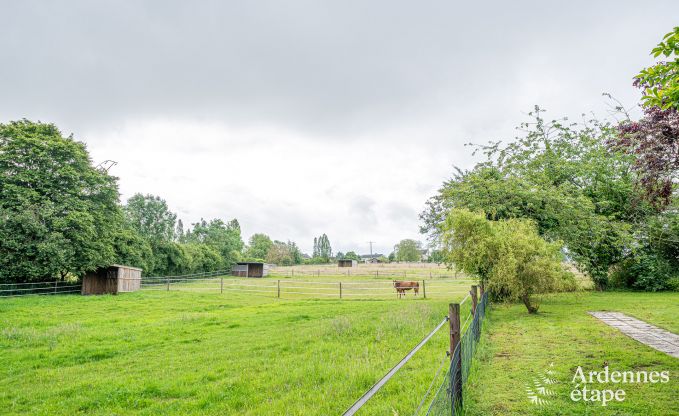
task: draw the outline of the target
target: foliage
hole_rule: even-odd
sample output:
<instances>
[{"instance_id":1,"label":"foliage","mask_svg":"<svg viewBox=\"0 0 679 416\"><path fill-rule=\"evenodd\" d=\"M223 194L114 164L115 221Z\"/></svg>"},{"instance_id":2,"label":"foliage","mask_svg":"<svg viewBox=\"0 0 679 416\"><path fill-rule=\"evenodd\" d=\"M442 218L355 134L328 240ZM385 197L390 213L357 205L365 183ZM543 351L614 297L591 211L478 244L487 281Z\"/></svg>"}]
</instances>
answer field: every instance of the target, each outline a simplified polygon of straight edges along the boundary
<instances>
[{"instance_id":1,"label":"foliage","mask_svg":"<svg viewBox=\"0 0 679 416\"><path fill-rule=\"evenodd\" d=\"M189 243L181 245L186 261L186 272L191 273L196 273L213 271L218 270L223 268L223 260L219 252L211 246L204 244Z\"/></svg>"},{"instance_id":2,"label":"foliage","mask_svg":"<svg viewBox=\"0 0 679 416\"><path fill-rule=\"evenodd\" d=\"M422 231L429 233L436 241L447 212L453 208L467 208L473 211L483 211L488 219L528 218L535 221L540 234L549 240L563 240L568 257L576 261L579 267L591 276L598 288L606 288L609 268L621 261L631 243L634 226L656 211L643 199L635 185L636 177L631 167L634 159L629 155L611 150L606 143L617 135L617 130L609 124L593 119L587 120L581 124L558 120L546 122L540 113L544 111L536 107L535 111L530 113L534 122L521 124L522 136L503 147L499 142L477 147L486 154L487 159L468 172L457 171L456 175L444 184L439 193L428 201L427 208L421 215L423 222Z\"/></svg>"},{"instance_id":3,"label":"foliage","mask_svg":"<svg viewBox=\"0 0 679 416\"><path fill-rule=\"evenodd\" d=\"M353 251L350 251L346 253L343 258L345 259L352 260L361 261L361 259L359 255Z\"/></svg>"},{"instance_id":4,"label":"foliage","mask_svg":"<svg viewBox=\"0 0 679 416\"><path fill-rule=\"evenodd\" d=\"M185 242L192 243L204 244L212 248L219 253L222 259L221 264L224 267L229 267L240 259L244 244L242 240L240 227L238 223L235 219L225 223L220 219L214 219L208 222L203 219L198 223L193 224L193 228L185 233Z\"/></svg>"},{"instance_id":5,"label":"foliage","mask_svg":"<svg viewBox=\"0 0 679 416\"><path fill-rule=\"evenodd\" d=\"M273 247L273 243L269 236L259 233L261 234L254 234L250 237L247 250L246 251L246 256L255 259L264 259L267 257L269 250Z\"/></svg>"},{"instance_id":6,"label":"foliage","mask_svg":"<svg viewBox=\"0 0 679 416\"><path fill-rule=\"evenodd\" d=\"M442 250L438 249L433 249L435 250L432 250L429 256L427 261L432 263L436 263L439 264L444 262L445 260Z\"/></svg>"},{"instance_id":7,"label":"foliage","mask_svg":"<svg viewBox=\"0 0 679 416\"><path fill-rule=\"evenodd\" d=\"M135 230L144 238L151 243L157 243L173 241L175 236L176 214L172 213L169 209L166 201L157 196L148 194L144 195L137 193L129 199L123 209L129 224Z\"/></svg>"},{"instance_id":8,"label":"foliage","mask_svg":"<svg viewBox=\"0 0 679 416\"><path fill-rule=\"evenodd\" d=\"M301 252L295 243L290 241L284 242L275 240L267 255L266 260L269 263L284 266L288 266L302 263L302 256Z\"/></svg>"},{"instance_id":9,"label":"foliage","mask_svg":"<svg viewBox=\"0 0 679 416\"><path fill-rule=\"evenodd\" d=\"M661 208L670 204L673 191L673 185L678 178L679 168L679 111L673 108L663 110L657 107L649 107L644 109L644 117L637 121L628 120L619 125L619 135L610 139L608 143L611 149L624 152L634 157L634 168L639 176L639 183L645 191L647 198L653 205Z\"/></svg>"},{"instance_id":10,"label":"foliage","mask_svg":"<svg viewBox=\"0 0 679 416\"><path fill-rule=\"evenodd\" d=\"M421 251L422 253L421 243L415 240L411 239L404 239L394 246L394 252L395 260L398 261L412 262L421 260Z\"/></svg>"},{"instance_id":11,"label":"foliage","mask_svg":"<svg viewBox=\"0 0 679 416\"><path fill-rule=\"evenodd\" d=\"M130 227L123 225L114 233L113 242L115 254L115 258L114 263L118 264L129 265L136 267L142 268L143 272L147 273L153 270L154 264L154 256L151 244Z\"/></svg>"},{"instance_id":12,"label":"foliage","mask_svg":"<svg viewBox=\"0 0 679 416\"><path fill-rule=\"evenodd\" d=\"M539 308L532 295L574 288L574 276L563 268L562 262L561 245L557 242L550 243L541 238L533 221L522 219L512 219L496 221L489 221L484 213L473 213L464 209L454 209L448 213L442 231L443 253L447 263L455 266L466 273L479 276L488 291L496 297L522 301L530 313L535 313Z\"/></svg>"},{"instance_id":13,"label":"foliage","mask_svg":"<svg viewBox=\"0 0 679 416\"><path fill-rule=\"evenodd\" d=\"M118 193L116 178L109 176L105 170L94 167L84 144L62 134L54 125L24 120L0 125L0 253L0 282L20 282L51 279L69 274L82 275L87 271L111 263L115 256L113 240L119 222Z\"/></svg>"},{"instance_id":14,"label":"foliage","mask_svg":"<svg viewBox=\"0 0 679 416\"><path fill-rule=\"evenodd\" d=\"M666 34L661 42L652 50L651 54L656 58L661 57L668 61L662 61L653 66L643 69L635 78L635 85L643 89L645 95L641 98L645 107L656 107L663 110L672 109L679 110L679 27L675 27L672 31Z\"/></svg>"},{"instance_id":15,"label":"foliage","mask_svg":"<svg viewBox=\"0 0 679 416\"><path fill-rule=\"evenodd\" d=\"M332 250L331 245L328 238L324 232L320 237L314 238L313 253L313 258L318 258L323 259L323 262L329 262L330 258L332 258Z\"/></svg>"}]
</instances>

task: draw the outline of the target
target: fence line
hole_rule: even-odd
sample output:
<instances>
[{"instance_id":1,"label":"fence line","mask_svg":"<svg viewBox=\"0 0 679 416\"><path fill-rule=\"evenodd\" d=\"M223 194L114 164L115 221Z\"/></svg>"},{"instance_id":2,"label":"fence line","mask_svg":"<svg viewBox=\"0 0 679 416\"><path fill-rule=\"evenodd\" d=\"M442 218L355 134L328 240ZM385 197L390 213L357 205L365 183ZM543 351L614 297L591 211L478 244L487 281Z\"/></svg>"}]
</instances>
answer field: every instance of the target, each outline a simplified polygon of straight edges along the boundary
<instances>
[{"instance_id":1,"label":"fence line","mask_svg":"<svg viewBox=\"0 0 679 416\"><path fill-rule=\"evenodd\" d=\"M0 297L16 297L32 295L51 295L73 293L77 293L81 292L81 284L67 281L52 281L48 282L38 282L16 283L4 283L0 284Z\"/></svg>"},{"instance_id":2,"label":"fence line","mask_svg":"<svg viewBox=\"0 0 679 416\"><path fill-rule=\"evenodd\" d=\"M141 288L145 290L168 291L199 291L224 293L223 291L266 294L279 298L285 298L294 294L293 298L307 297L336 298L348 298L352 299L367 298L375 299L379 298L388 299L397 295L397 291L392 281L385 280L381 281L376 280L341 282L319 282L300 280L283 280L261 279L237 279L229 277L209 278L201 277L184 279L174 278L144 278L141 282ZM432 285L429 280L418 280L421 284L418 295L412 290L407 292L406 297L420 298L462 295L465 290L457 280L439 281Z\"/></svg>"},{"instance_id":3,"label":"fence line","mask_svg":"<svg viewBox=\"0 0 679 416\"><path fill-rule=\"evenodd\" d=\"M457 414L463 414L463 389L468 380L474 354L476 350L480 337L483 322L488 302L488 293L483 293L483 288L480 302L474 306L475 312L469 326L455 346L452 357L450 366L439 388L428 409L426 414L435 416L442 415L453 416ZM474 294L471 299L475 299Z\"/></svg>"},{"instance_id":4,"label":"fence line","mask_svg":"<svg viewBox=\"0 0 679 416\"><path fill-rule=\"evenodd\" d=\"M421 347L427 343L436 332L448 321L452 330L454 324L453 320L456 319L459 327L459 315L454 317L449 314L418 344L398 363L390 370L376 383L367 391L349 408L343 414L343 416L350 416L355 414L362 406L366 404L369 399L383 387L404 364L408 362ZM441 367L439 367L433 380L422 401L416 410L416 414L426 400L426 397L429 393L440 371ZM469 299L469 293L461 302L457 304L457 311L459 314L459 307ZM474 304L471 310L476 310L478 305ZM471 286L474 288L477 286Z\"/></svg>"},{"instance_id":5,"label":"fence line","mask_svg":"<svg viewBox=\"0 0 679 416\"><path fill-rule=\"evenodd\" d=\"M395 375L398 370L410 360L421 347L425 345L438 330L448 321L447 315L427 336L410 351L406 355L406 356L390 370L376 383L365 393L348 409L343 414L343 416L352 416L376 393Z\"/></svg>"}]
</instances>

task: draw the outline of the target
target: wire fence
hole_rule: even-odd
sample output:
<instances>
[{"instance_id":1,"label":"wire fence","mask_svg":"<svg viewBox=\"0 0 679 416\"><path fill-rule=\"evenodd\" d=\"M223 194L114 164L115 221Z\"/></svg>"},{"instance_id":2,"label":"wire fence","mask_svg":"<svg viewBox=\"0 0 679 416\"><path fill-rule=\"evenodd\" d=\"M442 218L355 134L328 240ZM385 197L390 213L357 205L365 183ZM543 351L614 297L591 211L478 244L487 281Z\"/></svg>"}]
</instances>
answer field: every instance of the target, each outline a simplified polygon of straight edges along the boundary
<instances>
[{"instance_id":1,"label":"wire fence","mask_svg":"<svg viewBox=\"0 0 679 416\"><path fill-rule=\"evenodd\" d=\"M318 269L306 268L273 268L269 270L269 276L276 277L286 277L290 278L299 277L345 276L365 277L369 278L418 279L450 279L465 278L465 275L454 270L443 269L439 268L421 269L410 270L406 269L392 269L354 268L327 267Z\"/></svg>"},{"instance_id":2,"label":"wire fence","mask_svg":"<svg viewBox=\"0 0 679 416\"><path fill-rule=\"evenodd\" d=\"M48 295L67 294L80 293L82 286L80 282L57 281L50 281L46 282L14 283L0 283L0 297L14 297L32 295Z\"/></svg>"},{"instance_id":3,"label":"wire fence","mask_svg":"<svg viewBox=\"0 0 679 416\"><path fill-rule=\"evenodd\" d=\"M210 278L179 278L159 277L157 278L143 278L141 284L142 290L166 291L185 291L223 293L239 292L245 294L283 298L358 299L390 299L398 296L398 289L405 293L404 298L448 298L466 293L468 281L452 280L415 280L416 286L401 287L398 283L387 280L343 281L322 281L257 279L249 278L241 279L228 277Z\"/></svg>"},{"instance_id":4,"label":"wire fence","mask_svg":"<svg viewBox=\"0 0 679 416\"><path fill-rule=\"evenodd\" d=\"M473 357L475 352L480 338L481 330L488 302L487 293L484 293L476 308L476 311L469 325L454 350L449 368L427 411L426 415L430 415L434 416L463 414L463 389L468 379Z\"/></svg>"}]
</instances>

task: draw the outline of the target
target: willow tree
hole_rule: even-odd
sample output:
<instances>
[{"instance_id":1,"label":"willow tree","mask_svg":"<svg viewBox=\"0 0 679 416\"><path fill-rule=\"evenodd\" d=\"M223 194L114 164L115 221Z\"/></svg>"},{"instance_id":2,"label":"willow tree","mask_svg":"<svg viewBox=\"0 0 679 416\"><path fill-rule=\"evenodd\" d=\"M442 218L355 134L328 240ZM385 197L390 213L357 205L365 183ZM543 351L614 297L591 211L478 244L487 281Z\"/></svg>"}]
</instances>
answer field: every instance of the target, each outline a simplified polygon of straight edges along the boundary
<instances>
[{"instance_id":1,"label":"willow tree","mask_svg":"<svg viewBox=\"0 0 679 416\"><path fill-rule=\"evenodd\" d=\"M573 289L575 285L574 276L563 268L562 261L561 244L557 242L548 242L541 238L533 221L522 219L514 219L491 221L487 219L484 213L476 213L463 209L454 209L447 213L442 229L441 238L444 260L450 265L454 264L457 268L480 279L491 294L498 298L509 300L519 300L524 303L529 313L537 313L539 306L534 295L568 289Z\"/></svg>"}]
</instances>

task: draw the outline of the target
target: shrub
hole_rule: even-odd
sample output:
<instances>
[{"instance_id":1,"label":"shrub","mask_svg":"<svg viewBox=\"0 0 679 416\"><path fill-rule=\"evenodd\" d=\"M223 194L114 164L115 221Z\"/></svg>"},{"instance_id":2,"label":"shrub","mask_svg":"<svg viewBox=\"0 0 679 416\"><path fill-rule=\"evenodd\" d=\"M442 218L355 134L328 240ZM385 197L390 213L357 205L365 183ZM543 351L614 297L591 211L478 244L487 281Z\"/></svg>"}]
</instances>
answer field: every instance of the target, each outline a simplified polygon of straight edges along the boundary
<instances>
[{"instance_id":1,"label":"shrub","mask_svg":"<svg viewBox=\"0 0 679 416\"><path fill-rule=\"evenodd\" d=\"M514 219L495 221L487 220L484 213L473 213L467 210L453 209L448 214L442 228L443 254L447 264L454 264L466 273L478 275L489 293L497 298L522 301L530 313L537 313L539 306L532 297L536 294L572 289L575 285L574 275L563 267L562 261L561 244L557 242L548 242L539 236L535 222L524 219Z\"/></svg>"}]
</instances>

